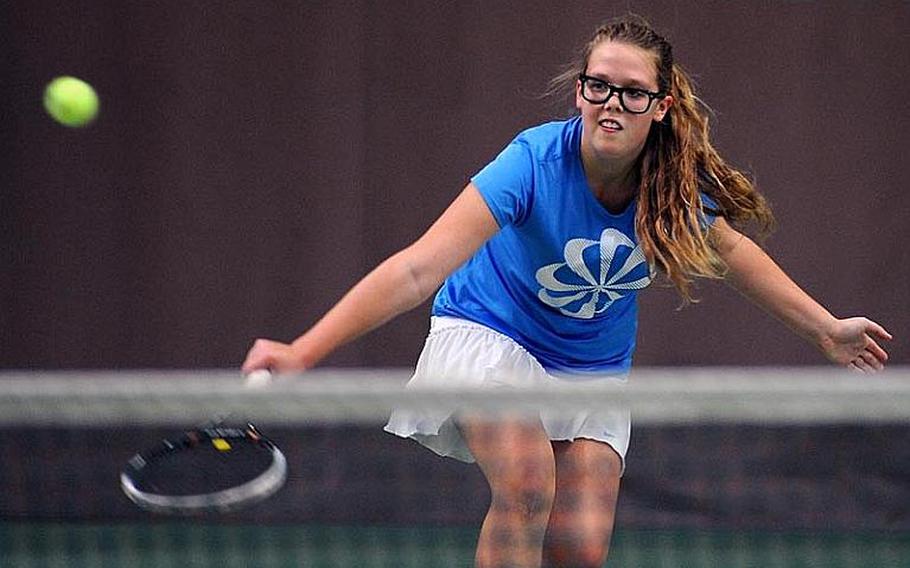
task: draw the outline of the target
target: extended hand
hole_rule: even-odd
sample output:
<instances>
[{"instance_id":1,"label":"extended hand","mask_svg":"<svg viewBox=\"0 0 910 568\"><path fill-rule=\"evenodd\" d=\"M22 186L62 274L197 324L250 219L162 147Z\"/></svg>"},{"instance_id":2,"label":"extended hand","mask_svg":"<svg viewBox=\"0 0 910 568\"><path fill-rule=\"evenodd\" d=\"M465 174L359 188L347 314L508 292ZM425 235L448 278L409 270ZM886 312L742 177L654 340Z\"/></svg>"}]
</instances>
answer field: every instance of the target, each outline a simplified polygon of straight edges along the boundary
<instances>
[{"instance_id":1,"label":"extended hand","mask_svg":"<svg viewBox=\"0 0 910 568\"><path fill-rule=\"evenodd\" d=\"M872 373L882 370L888 358L887 352L876 341L893 339L891 334L878 324L864 317L849 318L837 320L820 344L821 349L830 360L850 369L866 373Z\"/></svg>"}]
</instances>

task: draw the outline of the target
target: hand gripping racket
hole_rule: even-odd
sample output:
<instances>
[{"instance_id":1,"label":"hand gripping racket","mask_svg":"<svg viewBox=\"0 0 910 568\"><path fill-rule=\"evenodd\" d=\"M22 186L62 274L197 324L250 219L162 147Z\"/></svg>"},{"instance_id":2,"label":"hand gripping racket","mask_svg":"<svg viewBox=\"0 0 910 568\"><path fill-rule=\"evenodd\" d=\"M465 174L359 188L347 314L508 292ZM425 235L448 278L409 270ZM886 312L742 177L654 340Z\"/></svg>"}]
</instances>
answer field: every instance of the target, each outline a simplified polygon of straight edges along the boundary
<instances>
[{"instance_id":1,"label":"hand gripping racket","mask_svg":"<svg viewBox=\"0 0 910 568\"><path fill-rule=\"evenodd\" d=\"M279 448L251 424L241 427L234 427L217 424L186 432L138 453L129 459L120 476L122 490L131 500L144 509L161 513L189 514L233 511L267 498L282 487L287 477L287 462ZM251 374L247 379L247 384L254 387L262 386L271 379L264 371Z\"/></svg>"}]
</instances>

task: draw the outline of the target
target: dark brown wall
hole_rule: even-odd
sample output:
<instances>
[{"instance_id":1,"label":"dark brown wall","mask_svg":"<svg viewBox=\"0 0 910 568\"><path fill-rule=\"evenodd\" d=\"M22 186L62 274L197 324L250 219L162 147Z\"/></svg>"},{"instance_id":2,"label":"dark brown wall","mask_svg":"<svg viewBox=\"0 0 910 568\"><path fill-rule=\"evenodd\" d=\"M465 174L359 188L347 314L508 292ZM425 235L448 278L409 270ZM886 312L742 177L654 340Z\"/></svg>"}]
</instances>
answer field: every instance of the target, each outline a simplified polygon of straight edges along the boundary
<instances>
[{"instance_id":1,"label":"dark brown wall","mask_svg":"<svg viewBox=\"0 0 910 568\"><path fill-rule=\"evenodd\" d=\"M675 42L677 57L696 76L702 95L717 112L716 140L731 161L751 172L774 206L781 226L766 246L795 279L839 315L868 314L894 331L893 361L907 363L910 196L902 173L908 161L910 38L910 3L904 2L430 2L121 2L32 0L0 3L0 64L3 117L0 147L0 368L236 366L255 335L292 339L376 263L420 234L474 173L522 128L566 113L564 108L534 98L599 21L630 9L647 16ZM703 284L700 304L677 312L678 298L668 289L645 293L638 364L820 364L814 350L718 283ZM331 357L328 365L410 365L421 345L428 314L424 306ZM90 128L70 131L51 122L40 107L42 86L57 74L75 74L95 84L103 100L102 115Z\"/></svg>"}]
</instances>

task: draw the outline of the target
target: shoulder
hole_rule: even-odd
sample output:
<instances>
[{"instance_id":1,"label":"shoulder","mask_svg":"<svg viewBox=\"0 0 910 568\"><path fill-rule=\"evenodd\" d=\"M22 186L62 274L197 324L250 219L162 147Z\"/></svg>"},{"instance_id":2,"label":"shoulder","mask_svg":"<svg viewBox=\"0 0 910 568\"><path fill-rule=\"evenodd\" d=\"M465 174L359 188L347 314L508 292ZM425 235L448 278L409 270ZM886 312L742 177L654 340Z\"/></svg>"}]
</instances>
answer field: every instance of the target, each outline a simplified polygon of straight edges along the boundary
<instances>
[{"instance_id":1,"label":"shoulder","mask_svg":"<svg viewBox=\"0 0 910 568\"><path fill-rule=\"evenodd\" d=\"M574 117L566 120L549 122L534 126L520 132L513 141L526 147L532 158L538 161L547 161L561 159L569 155L575 155L578 151L581 132L581 124L580 117Z\"/></svg>"}]
</instances>

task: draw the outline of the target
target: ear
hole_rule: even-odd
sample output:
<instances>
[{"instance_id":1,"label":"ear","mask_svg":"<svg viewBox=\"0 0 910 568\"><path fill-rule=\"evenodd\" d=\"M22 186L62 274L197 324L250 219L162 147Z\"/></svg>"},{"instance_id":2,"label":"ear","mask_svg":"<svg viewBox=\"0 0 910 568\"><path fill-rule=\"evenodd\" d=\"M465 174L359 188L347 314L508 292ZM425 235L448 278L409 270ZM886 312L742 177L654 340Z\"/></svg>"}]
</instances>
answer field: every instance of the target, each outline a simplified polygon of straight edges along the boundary
<instances>
[{"instance_id":1,"label":"ear","mask_svg":"<svg viewBox=\"0 0 910 568\"><path fill-rule=\"evenodd\" d=\"M653 119L657 122L662 121L667 112L668 112L674 101L673 96L667 95L659 102L655 108L655 111Z\"/></svg>"}]
</instances>

